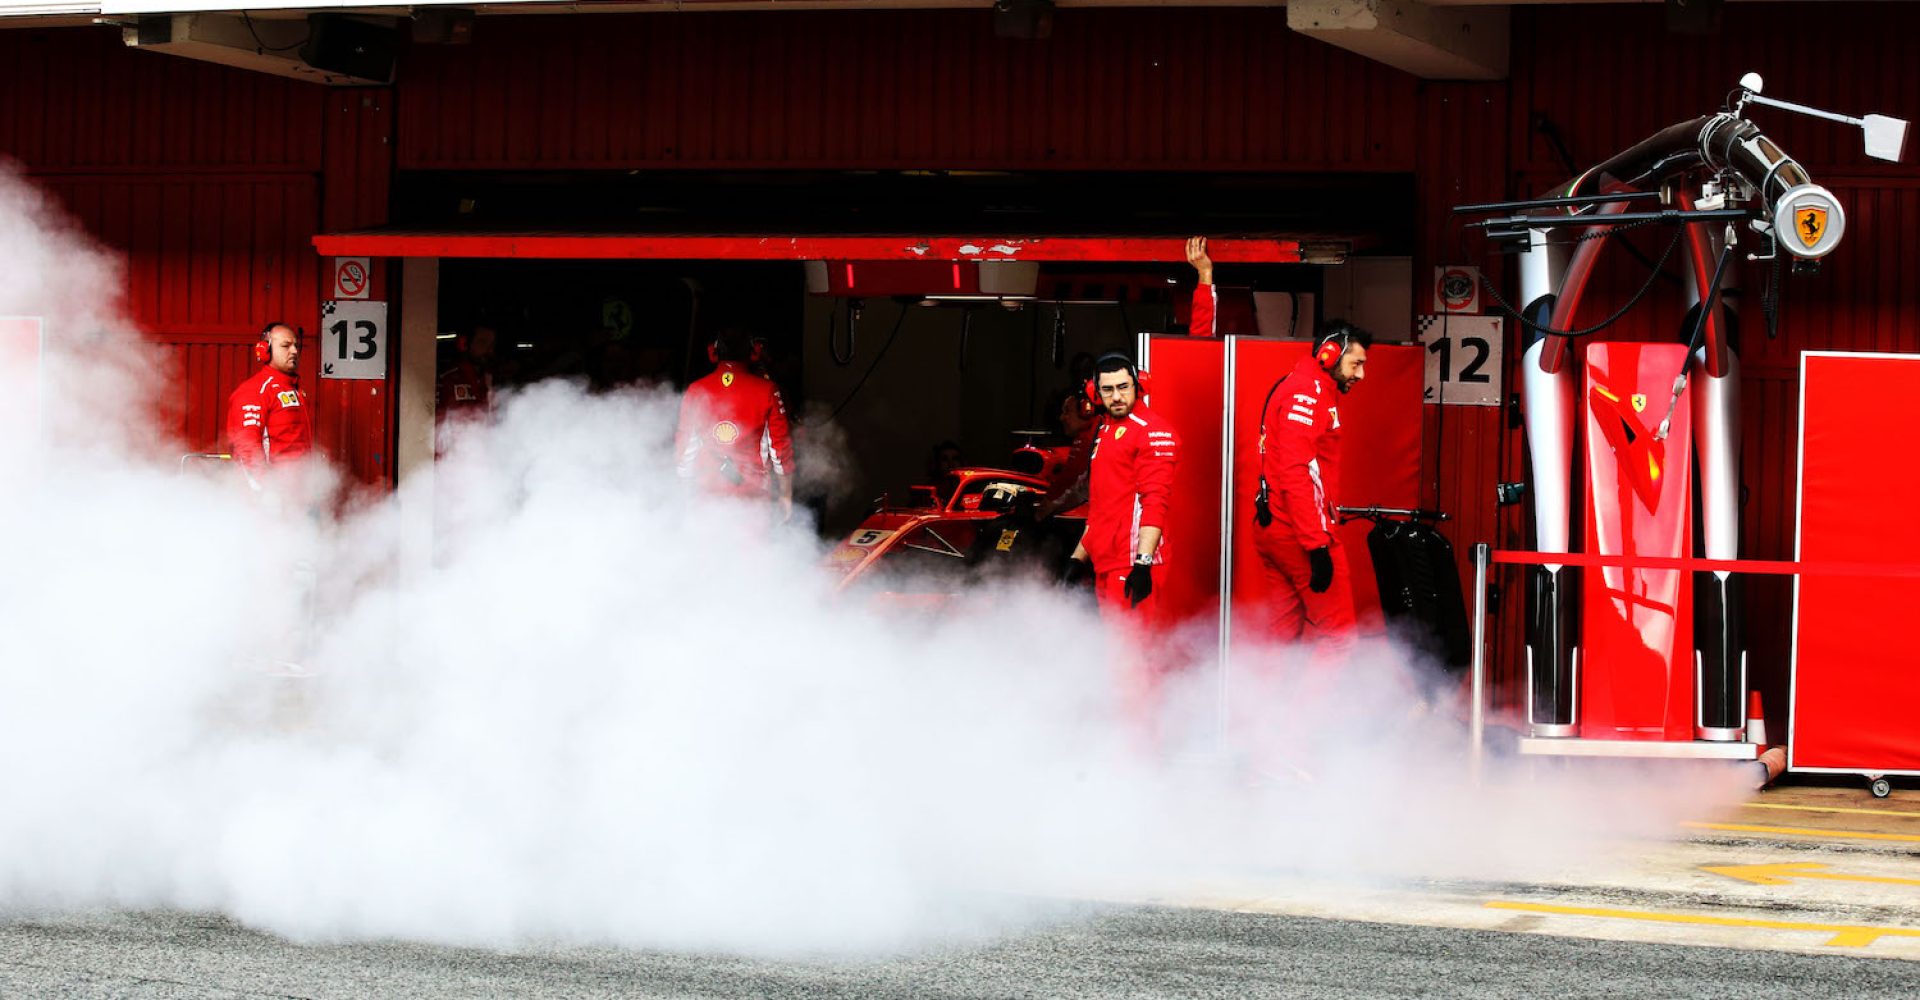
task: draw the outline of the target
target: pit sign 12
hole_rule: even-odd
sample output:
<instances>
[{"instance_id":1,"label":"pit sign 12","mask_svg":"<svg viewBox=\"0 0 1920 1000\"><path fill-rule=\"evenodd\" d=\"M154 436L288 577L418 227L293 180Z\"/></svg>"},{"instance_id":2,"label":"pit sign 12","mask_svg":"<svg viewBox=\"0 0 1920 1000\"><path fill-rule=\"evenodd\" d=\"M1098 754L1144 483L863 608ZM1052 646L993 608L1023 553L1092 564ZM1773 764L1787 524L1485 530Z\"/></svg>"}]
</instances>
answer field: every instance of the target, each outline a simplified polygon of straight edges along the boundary
<instances>
[{"instance_id":1,"label":"pit sign 12","mask_svg":"<svg viewBox=\"0 0 1920 1000\"><path fill-rule=\"evenodd\" d=\"M1428 404L1498 406L1501 400L1503 320L1500 316L1470 316L1446 314L1422 316L1418 324L1417 338L1425 349L1425 378L1423 401Z\"/></svg>"}]
</instances>

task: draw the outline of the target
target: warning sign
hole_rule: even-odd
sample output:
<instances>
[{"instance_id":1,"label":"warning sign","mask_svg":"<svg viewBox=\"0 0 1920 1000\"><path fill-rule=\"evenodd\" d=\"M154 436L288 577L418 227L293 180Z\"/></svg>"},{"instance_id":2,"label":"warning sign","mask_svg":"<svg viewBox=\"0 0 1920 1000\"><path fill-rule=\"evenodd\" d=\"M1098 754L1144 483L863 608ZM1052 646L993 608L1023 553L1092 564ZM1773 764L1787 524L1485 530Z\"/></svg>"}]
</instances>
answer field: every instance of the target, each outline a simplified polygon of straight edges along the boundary
<instances>
[{"instance_id":1,"label":"warning sign","mask_svg":"<svg viewBox=\"0 0 1920 1000\"><path fill-rule=\"evenodd\" d=\"M362 300L370 298L370 259L365 257L341 257L333 259L333 293L330 298L338 300Z\"/></svg>"},{"instance_id":2,"label":"warning sign","mask_svg":"<svg viewBox=\"0 0 1920 1000\"><path fill-rule=\"evenodd\" d=\"M1441 266L1435 268L1434 297L1433 309L1435 313L1449 313L1459 315L1480 315L1483 311L1480 275L1478 267L1462 266Z\"/></svg>"}]
</instances>

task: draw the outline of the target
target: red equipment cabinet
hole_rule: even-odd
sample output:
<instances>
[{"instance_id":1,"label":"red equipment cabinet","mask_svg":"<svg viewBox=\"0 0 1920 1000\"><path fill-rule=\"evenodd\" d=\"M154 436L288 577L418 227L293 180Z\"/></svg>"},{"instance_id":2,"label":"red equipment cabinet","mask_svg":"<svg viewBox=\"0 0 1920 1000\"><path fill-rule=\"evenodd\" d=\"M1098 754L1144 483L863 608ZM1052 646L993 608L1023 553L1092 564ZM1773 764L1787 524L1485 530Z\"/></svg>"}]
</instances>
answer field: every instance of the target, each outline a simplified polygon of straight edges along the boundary
<instances>
[{"instance_id":1,"label":"red equipment cabinet","mask_svg":"<svg viewBox=\"0 0 1920 1000\"><path fill-rule=\"evenodd\" d=\"M1802 356L1797 560L1804 565L1796 581L1789 768L1796 771L1859 773L1875 778L1875 794L1886 794L1882 774L1920 775L1920 653L1906 630L1905 614L1920 604L1920 583L1911 570L1920 560L1920 522L1910 512L1920 501L1920 466L1911 459L1920 452L1920 355L1808 352ZM1867 566L1868 572L1822 572L1822 562ZM1901 568L1903 575L1871 575L1875 564Z\"/></svg>"}]
</instances>

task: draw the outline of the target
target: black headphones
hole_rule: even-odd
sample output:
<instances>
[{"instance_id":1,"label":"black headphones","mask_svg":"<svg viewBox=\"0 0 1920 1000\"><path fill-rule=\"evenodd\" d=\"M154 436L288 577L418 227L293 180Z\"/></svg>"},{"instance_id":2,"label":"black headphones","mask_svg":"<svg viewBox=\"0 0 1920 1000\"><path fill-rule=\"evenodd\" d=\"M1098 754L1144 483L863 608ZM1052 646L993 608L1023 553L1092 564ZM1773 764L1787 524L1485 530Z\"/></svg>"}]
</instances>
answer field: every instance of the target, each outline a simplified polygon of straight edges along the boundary
<instances>
[{"instance_id":1,"label":"black headphones","mask_svg":"<svg viewBox=\"0 0 1920 1000\"><path fill-rule=\"evenodd\" d=\"M1094 375L1085 382L1085 396L1098 407L1101 403L1098 385L1098 379L1101 372L1101 366L1110 361L1118 361L1123 363L1130 378L1134 381L1137 396L1145 396L1148 392L1148 374L1137 368L1129 356L1123 353L1113 352L1098 357L1094 363Z\"/></svg>"},{"instance_id":2,"label":"black headphones","mask_svg":"<svg viewBox=\"0 0 1920 1000\"><path fill-rule=\"evenodd\" d=\"M748 365L759 364L764 360L766 352L766 340L761 337L751 337L749 343L748 357L744 359L728 359L732 360L743 360ZM721 361L722 342L721 338L716 338L708 344L707 354L710 362L717 364Z\"/></svg>"}]
</instances>

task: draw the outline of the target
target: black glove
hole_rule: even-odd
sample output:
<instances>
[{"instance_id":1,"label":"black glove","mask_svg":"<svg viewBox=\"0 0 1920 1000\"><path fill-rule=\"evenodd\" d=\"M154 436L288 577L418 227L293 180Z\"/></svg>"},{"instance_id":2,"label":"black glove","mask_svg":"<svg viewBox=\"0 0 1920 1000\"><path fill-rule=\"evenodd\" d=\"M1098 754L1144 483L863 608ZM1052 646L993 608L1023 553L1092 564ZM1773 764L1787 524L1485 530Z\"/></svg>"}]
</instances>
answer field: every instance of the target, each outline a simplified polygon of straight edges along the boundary
<instances>
[{"instance_id":1,"label":"black glove","mask_svg":"<svg viewBox=\"0 0 1920 1000\"><path fill-rule=\"evenodd\" d=\"M1150 564L1136 564L1124 580L1124 595L1130 603L1129 607L1136 607L1151 595L1153 587Z\"/></svg>"},{"instance_id":2,"label":"black glove","mask_svg":"<svg viewBox=\"0 0 1920 1000\"><path fill-rule=\"evenodd\" d=\"M1093 575L1090 562L1083 560L1070 558L1067 562L1061 577L1061 582L1068 587L1076 587L1085 583Z\"/></svg>"},{"instance_id":3,"label":"black glove","mask_svg":"<svg viewBox=\"0 0 1920 1000\"><path fill-rule=\"evenodd\" d=\"M1332 585L1334 569L1329 546L1323 546L1308 551L1307 555L1311 571L1309 589L1315 593L1325 593Z\"/></svg>"}]
</instances>

